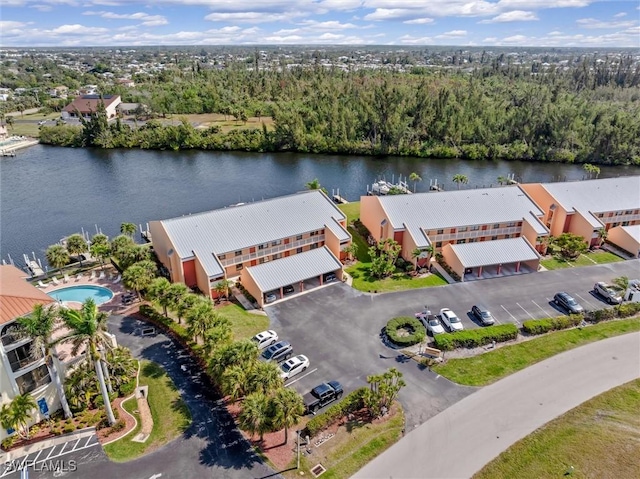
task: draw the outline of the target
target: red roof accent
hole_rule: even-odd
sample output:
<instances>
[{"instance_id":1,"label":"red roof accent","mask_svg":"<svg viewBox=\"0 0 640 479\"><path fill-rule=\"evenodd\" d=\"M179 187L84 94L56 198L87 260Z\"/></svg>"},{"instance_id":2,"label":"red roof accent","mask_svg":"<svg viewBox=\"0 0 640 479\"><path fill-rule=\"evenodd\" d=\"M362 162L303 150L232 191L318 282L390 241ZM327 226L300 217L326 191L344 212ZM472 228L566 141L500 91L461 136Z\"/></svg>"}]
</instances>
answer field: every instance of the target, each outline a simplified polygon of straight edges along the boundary
<instances>
[{"instance_id":1,"label":"red roof accent","mask_svg":"<svg viewBox=\"0 0 640 479\"><path fill-rule=\"evenodd\" d=\"M73 102L66 106L63 111L71 113L78 111L82 114L88 114L97 110L99 102L103 101L105 108L114 103L118 104L122 102L119 95L108 95L101 98L97 95L83 95L73 100Z\"/></svg>"},{"instance_id":2,"label":"red roof accent","mask_svg":"<svg viewBox=\"0 0 640 479\"><path fill-rule=\"evenodd\" d=\"M43 292L26 281L27 274L12 265L0 265L0 325L7 323L32 312L35 305L40 304L47 304L55 302L54 299Z\"/></svg>"}]
</instances>

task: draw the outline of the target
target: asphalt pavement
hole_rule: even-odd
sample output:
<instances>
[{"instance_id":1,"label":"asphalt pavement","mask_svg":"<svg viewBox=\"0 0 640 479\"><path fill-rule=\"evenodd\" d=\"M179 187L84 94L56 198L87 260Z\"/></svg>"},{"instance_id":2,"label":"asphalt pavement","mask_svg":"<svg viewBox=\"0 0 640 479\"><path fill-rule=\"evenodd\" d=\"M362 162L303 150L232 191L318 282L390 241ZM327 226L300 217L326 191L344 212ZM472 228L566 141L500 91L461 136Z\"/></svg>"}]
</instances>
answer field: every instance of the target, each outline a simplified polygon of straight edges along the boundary
<instances>
[{"instance_id":1,"label":"asphalt pavement","mask_svg":"<svg viewBox=\"0 0 640 479\"><path fill-rule=\"evenodd\" d=\"M352 477L369 479L430 478L469 478L511 445L550 421L586 401L610 389L640 377L640 333L633 333L592 343L555 356L505 378L465 398L410 433L359 471ZM558 464L558 477L562 477L569 464Z\"/></svg>"}]
</instances>

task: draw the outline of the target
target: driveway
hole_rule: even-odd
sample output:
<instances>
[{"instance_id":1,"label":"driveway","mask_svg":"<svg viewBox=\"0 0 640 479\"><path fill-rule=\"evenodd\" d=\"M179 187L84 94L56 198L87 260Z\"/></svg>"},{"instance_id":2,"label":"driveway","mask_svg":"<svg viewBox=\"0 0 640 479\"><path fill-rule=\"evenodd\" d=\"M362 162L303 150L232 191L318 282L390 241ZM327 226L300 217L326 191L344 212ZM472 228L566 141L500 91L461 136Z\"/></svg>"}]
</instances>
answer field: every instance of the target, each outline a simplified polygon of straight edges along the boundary
<instances>
[{"instance_id":1,"label":"driveway","mask_svg":"<svg viewBox=\"0 0 640 479\"><path fill-rule=\"evenodd\" d=\"M589 399L617 386L640 377L640 333L633 333L589 344L555 356L505 378L467 397L410 433L359 471L353 478L381 479L398 478L469 478L516 441L525 437L543 425ZM570 464L558 464L559 475Z\"/></svg>"},{"instance_id":2,"label":"driveway","mask_svg":"<svg viewBox=\"0 0 640 479\"><path fill-rule=\"evenodd\" d=\"M408 430L412 429L471 393L475 388L459 386L422 368L413 361L398 355L397 351L384 345L378 335L389 319L396 316L411 316L427 305L434 311L448 306L462 319L465 328L481 327L468 314L472 305L479 302L491 310L498 323L512 323L519 325L526 320L564 314L549 302L557 291L567 291L588 309L599 309L609 306L590 293L595 282L625 275L631 278L638 276L640 260L622 262L546 272L392 293L378 294L361 293L340 282L289 299L264 308L271 320L271 329L275 329L282 339L290 341L296 354L308 355L311 364L309 370L287 383L303 394L319 383L330 380L340 380L347 392L367 384L366 377L396 366L403 374L408 386L401 391L399 398L405 409Z\"/></svg>"}]
</instances>

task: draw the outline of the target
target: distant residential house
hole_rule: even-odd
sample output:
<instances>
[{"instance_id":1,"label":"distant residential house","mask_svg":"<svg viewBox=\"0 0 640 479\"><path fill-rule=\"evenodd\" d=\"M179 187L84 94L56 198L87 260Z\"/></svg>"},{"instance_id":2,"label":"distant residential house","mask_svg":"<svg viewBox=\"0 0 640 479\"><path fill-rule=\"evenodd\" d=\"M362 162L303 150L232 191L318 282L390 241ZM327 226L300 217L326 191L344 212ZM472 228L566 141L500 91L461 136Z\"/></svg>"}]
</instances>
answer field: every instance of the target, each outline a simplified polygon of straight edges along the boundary
<instances>
[{"instance_id":1,"label":"distant residential house","mask_svg":"<svg viewBox=\"0 0 640 479\"><path fill-rule=\"evenodd\" d=\"M130 88L135 86L135 82L131 79L122 78L117 80L117 83L122 86Z\"/></svg>"},{"instance_id":2,"label":"distant residential house","mask_svg":"<svg viewBox=\"0 0 640 479\"><path fill-rule=\"evenodd\" d=\"M55 98L67 98L68 94L68 87L61 85L62 86L57 86L51 89L50 89L48 93L50 97Z\"/></svg>"},{"instance_id":3,"label":"distant residential house","mask_svg":"<svg viewBox=\"0 0 640 479\"><path fill-rule=\"evenodd\" d=\"M104 104L108 119L116 118L117 112L117 108L121 103L121 98L117 95L106 95L102 96L98 95L82 95L74 100L62 110L62 119L77 118L81 116L86 118L90 116L92 112L96 111L101 100Z\"/></svg>"}]
</instances>

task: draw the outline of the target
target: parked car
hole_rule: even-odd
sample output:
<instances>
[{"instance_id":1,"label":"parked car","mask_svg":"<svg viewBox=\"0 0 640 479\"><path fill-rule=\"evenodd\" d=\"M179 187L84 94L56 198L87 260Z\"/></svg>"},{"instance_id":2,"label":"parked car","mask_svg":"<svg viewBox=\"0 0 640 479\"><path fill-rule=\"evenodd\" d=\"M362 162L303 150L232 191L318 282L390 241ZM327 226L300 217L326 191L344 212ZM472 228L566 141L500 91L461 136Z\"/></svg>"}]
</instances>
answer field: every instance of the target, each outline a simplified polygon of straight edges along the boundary
<instances>
[{"instance_id":1,"label":"parked car","mask_svg":"<svg viewBox=\"0 0 640 479\"><path fill-rule=\"evenodd\" d=\"M309 360L306 356L302 355L298 355L288 360L281 365L281 371L280 375L285 381L291 378L307 369L309 365Z\"/></svg>"},{"instance_id":2,"label":"parked car","mask_svg":"<svg viewBox=\"0 0 640 479\"><path fill-rule=\"evenodd\" d=\"M462 331L464 328L460 320L454 312L448 308L441 308L439 317L447 328L452 332L458 331Z\"/></svg>"},{"instance_id":3,"label":"parked car","mask_svg":"<svg viewBox=\"0 0 640 479\"><path fill-rule=\"evenodd\" d=\"M266 362L273 361L279 362L288 359L292 356L293 349L290 343L286 341L280 341L270 346L261 354L260 359Z\"/></svg>"},{"instance_id":4,"label":"parked car","mask_svg":"<svg viewBox=\"0 0 640 479\"><path fill-rule=\"evenodd\" d=\"M295 292L293 285L287 285L283 287L283 294L285 295L293 293Z\"/></svg>"},{"instance_id":5,"label":"parked car","mask_svg":"<svg viewBox=\"0 0 640 479\"><path fill-rule=\"evenodd\" d=\"M328 381L330 382L323 383L315 387L303 397L306 410L309 412L314 413L326 405L341 398L343 394L343 386L337 381Z\"/></svg>"},{"instance_id":6,"label":"parked car","mask_svg":"<svg viewBox=\"0 0 640 479\"><path fill-rule=\"evenodd\" d=\"M276 332L272 330L267 330L259 333L255 335L252 339L257 345L259 350L261 350L276 343L278 340L278 336Z\"/></svg>"},{"instance_id":7,"label":"parked car","mask_svg":"<svg viewBox=\"0 0 640 479\"><path fill-rule=\"evenodd\" d=\"M555 304L562 308L570 314L578 314L584 312L584 308L572 297L568 293L564 292L559 292L554 296L554 300Z\"/></svg>"},{"instance_id":8,"label":"parked car","mask_svg":"<svg viewBox=\"0 0 640 479\"><path fill-rule=\"evenodd\" d=\"M430 310L425 309L421 312L414 315L424 325L427 330L427 333L429 333L433 336L434 335L445 333L445 329L444 328L436 316L437 315L432 314Z\"/></svg>"},{"instance_id":9,"label":"parked car","mask_svg":"<svg viewBox=\"0 0 640 479\"><path fill-rule=\"evenodd\" d=\"M269 293L265 293L265 301L266 303L270 303L276 301L278 298L277 294L274 292L267 292Z\"/></svg>"},{"instance_id":10,"label":"parked car","mask_svg":"<svg viewBox=\"0 0 640 479\"><path fill-rule=\"evenodd\" d=\"M610 304L619 304L622 302L622 298L621 294L610 286L603 282L597 282L594 286L594 292L602 297Z\"/></svg>"},{"instance_id":11,"label":"parked car","mask_svg":"<svg viewBox=\"0 0 640 479\"><path fill-rule=\"evenodd\" d=\"M337 280L336 274L332 272L324 275L323 281L324 283L328 283L333 282Z\"/></svg>"},{"instance_id":12,"label":"parked car","mask_svg":"<svg viewBox=\"0 0 640 479\"><path fill-rule=\"evenodd\" d=\"M495 324L495 320L492 315L490 311L484 307L480 305L474 305L471 310L472 314L475 316L478 321L480 321L483 326L487 326Z\"/></svg>"}]
</instances>

